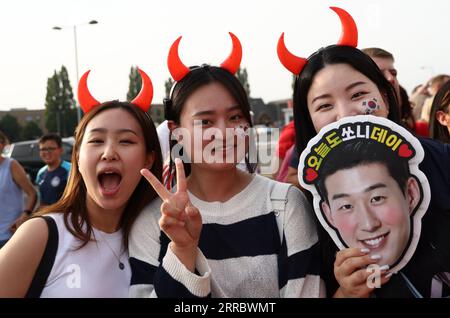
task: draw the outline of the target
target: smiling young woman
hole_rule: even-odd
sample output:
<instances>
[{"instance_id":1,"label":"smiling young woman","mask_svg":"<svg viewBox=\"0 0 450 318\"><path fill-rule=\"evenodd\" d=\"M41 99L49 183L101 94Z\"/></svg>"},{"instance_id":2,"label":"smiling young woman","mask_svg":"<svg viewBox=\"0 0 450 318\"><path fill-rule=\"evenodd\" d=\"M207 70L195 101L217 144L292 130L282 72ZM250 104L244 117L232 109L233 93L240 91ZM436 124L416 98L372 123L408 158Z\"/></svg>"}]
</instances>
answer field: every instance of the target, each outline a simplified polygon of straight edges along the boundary
<instances>
[{"instance_id":1,"label":"smiling young woman","mask_svg":"<svg viewBox=\"0 0 450 318\"><path fill-rule=\"evenodd\" d=\"M130 295L136 297L274 297L318 297L324 293L319 275L317 235L310 209L305 198L298 189L255 174L255 163L249 156L249 138L243 132L252 126L248 98L240 82L234 75L240 62L239 47L236 39L233 35L234 49L231 57L219 67L207 65L189 68L180 66L178 58L177 67L170 63L172 57L177 55L172 49L169 55L169 68L176 82L170 97L166 102L166 114L172 134L181 130L187 132L172 145L172 149L181 149L184 165L179 158L171 157L176 160L176 191L170 192L147 169L142 172L161 197L149 205L140 215L130 236L130 261L133 271ZM241 160L246 162L247 172L236 167Z\"/></svg>"},{"instance_id":2,"label":"smiling young woman","mask_svg":"<svg viewBox=\"0 0 450 318\"><path fill-rule=\"evenodd\" d=\"M358 40L357 29L352 17L342 9L332 8L340 17L343 27L343 32L337 45L332 45L319 49L307 59L295 56L284 46L283 36L280 37L278 51L281 62L296 76L294 87L294 116L297 153L293 158L291 167L298 167L299 155L306 147L309 141L326 125L348 116L370 114L387 118L396 123L400 123L398 105L394 89L371 58L356 48ZM450 271L450 238L447 230L450 226L450 219L447 212L450 211L450 146L429 139L418 138L425 152L425 157L419 167L428 178L431 189L431 203L422 221L422 232L417 248L411 260L399 274L383 280L384 285L375 290L365 283L371 272L366 272L365 267L374 261L365 249L363 253L360 248L346 249L338 252L337 247L322 227L319 231L322 253L322 276L326 283L328 296L355 297L369 297L372 293L379 297L434 297L436 293L432 290L431 285L436 275ZM447 291L443 290L443 294L438 292L438 297L445 296Z\"/></svg>"}]
</instances>

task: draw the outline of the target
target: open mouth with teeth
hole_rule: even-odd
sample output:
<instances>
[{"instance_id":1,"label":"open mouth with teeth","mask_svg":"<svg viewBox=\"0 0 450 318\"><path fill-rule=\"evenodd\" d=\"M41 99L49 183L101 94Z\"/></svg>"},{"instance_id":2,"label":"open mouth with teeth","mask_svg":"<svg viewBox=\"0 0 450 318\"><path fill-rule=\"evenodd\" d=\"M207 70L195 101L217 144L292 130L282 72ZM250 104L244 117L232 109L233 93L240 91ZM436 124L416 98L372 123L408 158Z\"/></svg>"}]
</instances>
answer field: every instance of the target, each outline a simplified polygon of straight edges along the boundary
<instances>
[{"instance_id":1,"label":"open mouth with teeth","mask_svg":"<svg viewBox=\"0 0 450 318\"><path fill-rule=\"evenodd\" d=\"M371 249L375 249L383 247L385 245L387 237L389 234L389 232L386 233L375 237L374 237L362 240L359 240L362 244L365 247Z\"/></svg>"},{"instance_id":2,"label":"open mouth with teeth","mask_svg":"<svg viewBox=\"0 0 450 318\"><path fill-rule=\"evenodd\" d=\"M103 195L106 195L110 196L115 194L119 191L122 178L121 174L117 171L105 171L103 172L102 172L98 175L98 179L101 191Z\"/></svg>"}]
</instances>

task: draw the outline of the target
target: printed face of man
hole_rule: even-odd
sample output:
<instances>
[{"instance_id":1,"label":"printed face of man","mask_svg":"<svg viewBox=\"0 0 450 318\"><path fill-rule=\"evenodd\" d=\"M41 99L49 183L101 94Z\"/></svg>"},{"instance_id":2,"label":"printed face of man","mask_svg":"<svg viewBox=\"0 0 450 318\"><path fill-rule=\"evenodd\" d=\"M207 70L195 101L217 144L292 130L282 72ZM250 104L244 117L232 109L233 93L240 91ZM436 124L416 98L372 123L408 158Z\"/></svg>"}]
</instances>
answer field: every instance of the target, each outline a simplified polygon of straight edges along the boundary
<instances>
[{"instance_id":1,"label":"printed face of man","mask_svg":"<svg viewBox=\"0 0 450 318\"><path fill-rule=\"evenodd\" d=\"M370 163L356 166L352 168L339 170L326 178L325 184L328 194L328 204L325 200L322 204L322 209L328 221L339 233L345 244L349 247L368 248L371 254L381 256L377 263L381 265L391 265L397 262L407 246L411 229L411 222L410 215L420 201L420 191L418 183L415 178L409 177L406 188L404 192L390 174L386 166L381 163Z\"/></svg>"}]
</instances>

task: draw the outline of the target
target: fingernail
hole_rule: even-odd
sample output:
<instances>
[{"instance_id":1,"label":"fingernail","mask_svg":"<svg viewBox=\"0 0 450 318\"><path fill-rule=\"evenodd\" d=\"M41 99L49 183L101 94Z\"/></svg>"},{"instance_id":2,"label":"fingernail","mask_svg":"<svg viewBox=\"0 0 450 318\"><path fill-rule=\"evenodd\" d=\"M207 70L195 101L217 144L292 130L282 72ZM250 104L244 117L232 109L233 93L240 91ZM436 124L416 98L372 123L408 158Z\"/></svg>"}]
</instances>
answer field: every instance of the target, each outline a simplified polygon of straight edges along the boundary
<instances>
[{"instance_id":1,"label":"fingernail","mask_svg":"<svg viewBox=\"0 0 450 318\"><path fill-rule=\"evenodd\" d=\"M381 255L375 254L376 255L372 255L369 257L373 260L377 260L381 259Z\"/></svg>"},{"instance_id":2,"label":"fingernail","mask_svg":"<svg viewBox=\"0 0 450 318\"><path fill-rule=\"evenodd\" d=\"M363 253L369 253L370 250L367 248L362 248L361 251Z\"/></svg>"},{"instance_id":3,"label":"fingernail","mask_svg":"<svg viewBox=\"0 0 450 318\"><path fill-rule=\"evenodd\" d=\"M181 159L180 158L176 158L175 160L175 164L177 164L181 163Z\"/></svg>"},{"instance_id":4,"label":"fingernail","mask_svg":"<svg viewBox=\"0 0 450 318\"><path fill-rule=\"evenodd\" d=\"M384 265L379 268L381 272L382 271L385 271L389 269L390 268L389 265Z\"/></svg>"}]
</instances>

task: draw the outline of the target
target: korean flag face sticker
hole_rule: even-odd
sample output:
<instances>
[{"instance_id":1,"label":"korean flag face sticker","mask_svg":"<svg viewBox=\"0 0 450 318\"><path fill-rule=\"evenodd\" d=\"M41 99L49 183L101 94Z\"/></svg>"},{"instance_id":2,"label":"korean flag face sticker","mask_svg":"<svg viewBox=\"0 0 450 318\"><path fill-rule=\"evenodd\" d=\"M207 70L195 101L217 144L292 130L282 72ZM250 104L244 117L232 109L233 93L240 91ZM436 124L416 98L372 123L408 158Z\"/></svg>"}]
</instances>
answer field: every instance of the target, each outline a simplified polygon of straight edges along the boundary
<instances>
[{"instance_id":1,"label":"korean flag face sticker","mask_svg":"<svg viewBox=\"0 0 450 318\"><path fill-rule=\"evenodd\" d=\"M362 102L363 112L366 115L368 115L372 114L380 109L380 105L378 103L376 98L373 98L369 100L365 100Z\"/></svg>"}]
</instances>

